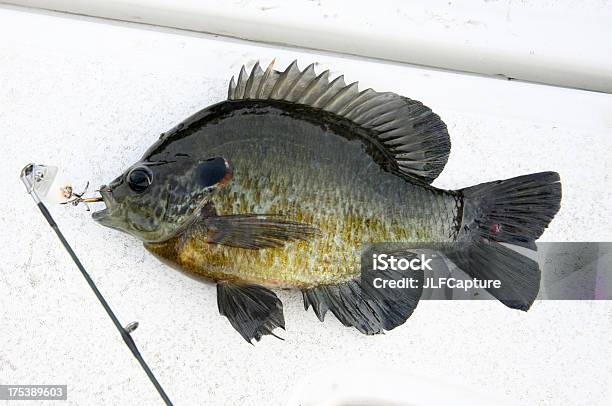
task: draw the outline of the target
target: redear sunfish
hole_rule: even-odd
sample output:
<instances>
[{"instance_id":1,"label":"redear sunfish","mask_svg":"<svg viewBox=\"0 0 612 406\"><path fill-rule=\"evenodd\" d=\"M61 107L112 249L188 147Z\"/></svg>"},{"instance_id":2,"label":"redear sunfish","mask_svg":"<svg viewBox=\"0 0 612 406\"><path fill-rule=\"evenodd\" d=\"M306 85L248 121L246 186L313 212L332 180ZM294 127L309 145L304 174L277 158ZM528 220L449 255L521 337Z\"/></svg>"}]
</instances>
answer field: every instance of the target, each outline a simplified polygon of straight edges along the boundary
<instances>
[{"instance_id":1,"label":"redear sunfish","mask_svg":"<svg viewBox=\"0 0 612 406\"><path fill-rule=\"evenodd\" d=\"M446 165L450 150L449 134L443 120L422 103L390 92L359 91L356 83L346 85L342 76L330 81L328 72L317 75L313 64L300 71L295 61L283 72L276 71L271 64L265 71L257 63L248 74L244 66L237 79L230 80L227 100L202 109L160 137L135 164L99 191L107 208L93 213L95 221L139 238L150 252L172 266L217 282L218 308L248 343L285 326L282 304L271 288L293 288L302 290L306 310L311 306L322 321L328 309L346 326L351 326L368 335L392 329L404 323L416 307L423 288L378 289L361 276L360 256L364 245L381 242L462 243L459 250L446 256L472 278L501 280L501 288L489 292L509 307L528 310L539 290L540 274L538 264L499 243L507 243L531 248L560 208L561 190L558 173L546 172L486 183L458 190L441 190L430 185ZM405 275L387 270L385 277L399 280Z\"/></svg>"}]
</instances>

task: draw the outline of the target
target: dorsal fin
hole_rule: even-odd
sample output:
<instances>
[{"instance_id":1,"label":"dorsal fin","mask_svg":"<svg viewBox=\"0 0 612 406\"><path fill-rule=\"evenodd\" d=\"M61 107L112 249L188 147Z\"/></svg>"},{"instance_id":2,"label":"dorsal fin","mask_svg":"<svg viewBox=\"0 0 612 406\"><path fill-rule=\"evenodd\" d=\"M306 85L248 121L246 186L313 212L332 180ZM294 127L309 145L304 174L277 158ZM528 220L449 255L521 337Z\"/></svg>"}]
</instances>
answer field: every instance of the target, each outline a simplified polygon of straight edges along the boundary
<instances>
[{"instance_id":1,"label":"dorsal fin","mask_svg":"<svg viewBox=\"0 0 612 406\"><path fill-rule=\"evenodd\" d=\"M243 65L237 80L231 79L228 91L228 100L252 99L257 100L279 100L306 105L333 113L352 121L356 124L371 131L375 137L396 163L398 169L402 174L418 178L430 184L439 175L447 161L450 151L450 140L445 123L426 106L419 102L390 92L379 92L369 89L359 92L357 82L346 85L342 75L330 81L328 70L316 76L313 63L300 72L296 60L283 72L273 70L274 60L264 72L257 62L249 75Z\"/></svg>"}]
</instances>

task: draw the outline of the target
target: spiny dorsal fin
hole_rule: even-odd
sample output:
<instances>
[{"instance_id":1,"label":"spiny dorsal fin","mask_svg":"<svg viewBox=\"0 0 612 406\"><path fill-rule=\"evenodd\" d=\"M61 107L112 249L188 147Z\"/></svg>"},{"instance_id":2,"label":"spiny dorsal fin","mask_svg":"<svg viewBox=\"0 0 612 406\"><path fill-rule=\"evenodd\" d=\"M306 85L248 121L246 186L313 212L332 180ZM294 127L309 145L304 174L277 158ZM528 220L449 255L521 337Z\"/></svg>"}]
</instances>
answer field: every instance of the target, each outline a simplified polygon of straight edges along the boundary
<instances>
[{"instance_id":1,"label":"spiny dorsal fin","mask_svg":"<svg viewBox=\"0 0 612 406\"><path fill-rule=\"evenodd\" d=\"M418 178L430 183L439 175L447 161L450 150L450 141L446 126L438 116L420 102L389 92L377 92L371 89L359 91L357 81L346 86L343 75L330 81L328 70L316 76L313 63L300 72L296 60L283 72L273 70L274 60L264 72L256 62L249 75L243 65L237 80L231 79L228 91L228 100L252 99L257 100L279 100L306 105L333 113L352 121L362 127L372 131L373 135L393 158L400 172L406 175Z\"/></svg>"}]
</instances>

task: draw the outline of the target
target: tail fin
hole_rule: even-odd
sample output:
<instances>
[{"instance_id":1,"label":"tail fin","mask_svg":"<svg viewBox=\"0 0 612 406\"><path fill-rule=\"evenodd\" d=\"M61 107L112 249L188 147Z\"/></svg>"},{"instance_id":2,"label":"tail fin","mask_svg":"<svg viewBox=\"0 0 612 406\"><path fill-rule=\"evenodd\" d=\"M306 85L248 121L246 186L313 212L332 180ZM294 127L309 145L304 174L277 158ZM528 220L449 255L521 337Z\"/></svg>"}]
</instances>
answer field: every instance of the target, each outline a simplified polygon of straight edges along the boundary
<instances>
[{"instance_id":1,"label":"tail fin","mask_svg":"<svg viewBox=\"0 0 612 406\"><path fill-rule=\"evenodd\" d=\"M538 294L540 281L540 270L536 262L498 243L502 242L535 249L535 241L541 235L560 207L561 187L559 175L554 172L543 172L510 179L485 183L463 189L459 191L463 198L463 217L459 239L469 243L462 246L465 247L447 256L458 266L474 278L483 279L500 279L501 288L488 291L508 307L524 310L528 310Z\"/></svg>"},{"instance_id":2,"label":"tail fin","mask_svg":"<svg viewBox=\"0 0 612 406\"><path fill-rule=\"evenodd\" d=\"M500 280L500 288L488 288L487 291L508 307L525 311L529 309L538 295L540 284L540 270L537 262L513 250L495 242L472 242L459 245L461 249L456 249L446 253L447 258L473 278L484 280Z\"/></svg>"},{"instance_id":3,"label":"tail fin","mask_svg":"<svg viewBox=\"0 0 612 406\"><path fill-rule=\"evenodd\" d=\"M560 176L555 172L543 172L508 179L480 184L460 190L463 197L463 217L461 233L471 239L504 242L533 249L535 240L539 238L554 216L560 208L561 192Z\"/></svg>"}]
</instances>

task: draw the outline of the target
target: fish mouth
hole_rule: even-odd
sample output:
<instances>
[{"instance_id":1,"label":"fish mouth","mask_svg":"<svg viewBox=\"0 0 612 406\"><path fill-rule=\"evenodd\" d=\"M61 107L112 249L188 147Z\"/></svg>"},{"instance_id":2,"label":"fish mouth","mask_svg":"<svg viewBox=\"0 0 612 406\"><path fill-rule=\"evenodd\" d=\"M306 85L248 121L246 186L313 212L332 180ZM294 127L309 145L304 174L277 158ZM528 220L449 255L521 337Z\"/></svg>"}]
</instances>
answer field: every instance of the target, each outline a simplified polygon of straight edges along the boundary
<instances>
[{"instance_id":1,"label":"fish mouth","mask_svg":"<svg viewBox=\"0 0 612 406\"><path fill-rule=\"evenodd\" d=\"M108 217L111 213L112 203L112 198L111 191L106 185L102 185L99 189L99 191L101 198L101 203L103 203L105 207L92 213L92 218L96 221L101 221Z\"/></svg>"}]
</instances>

